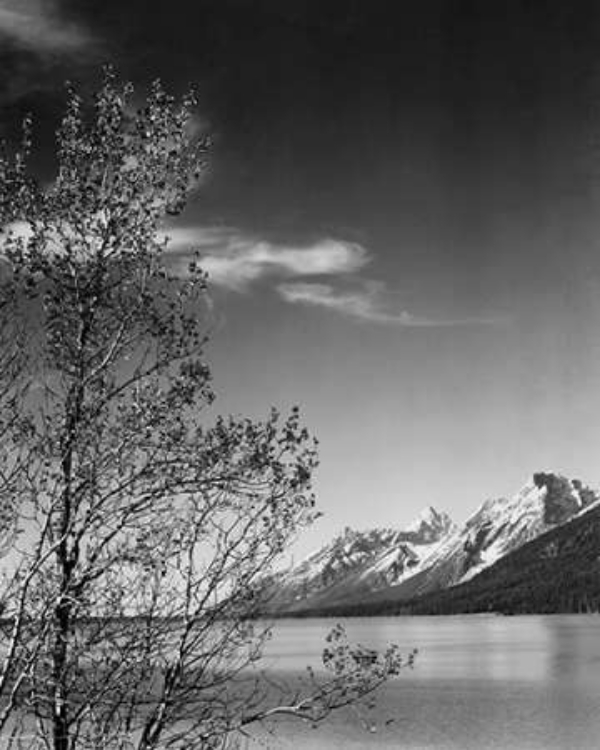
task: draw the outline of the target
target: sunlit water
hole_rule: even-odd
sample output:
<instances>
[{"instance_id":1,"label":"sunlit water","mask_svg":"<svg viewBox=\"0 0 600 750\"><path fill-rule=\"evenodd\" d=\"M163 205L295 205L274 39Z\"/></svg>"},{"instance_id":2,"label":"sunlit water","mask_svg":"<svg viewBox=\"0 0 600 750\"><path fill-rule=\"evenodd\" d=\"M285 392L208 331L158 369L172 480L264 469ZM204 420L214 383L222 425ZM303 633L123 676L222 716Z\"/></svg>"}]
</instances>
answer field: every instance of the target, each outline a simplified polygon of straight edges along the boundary
<instances>
[{"instance_id":1,"label":"sunlit water","mask_svg":"<svg viewBox=\"0 0 600 750\"><path fill-rule=\"evenodd\" d=\"M335 715L317 729L289 720L275 722L273 736L258 734L248 742L248 748L267 747L330 750L337 748L440 748L474 750L514 748L518 750L594 750L600 747L600 615L582 616L533 616L519 617L477 616L426 618L355 618L344 623L351 638L366 646L379 647L394 641L407 651L416 647L419 651L414 668L405 672L380 692L375 710L359 713L349 709ZM328 619L278 621L266 654L266 662L279 679L291 679L305 671L306 664L319 665L324 636L334 623Z\"/></svg>"}]
</instances>

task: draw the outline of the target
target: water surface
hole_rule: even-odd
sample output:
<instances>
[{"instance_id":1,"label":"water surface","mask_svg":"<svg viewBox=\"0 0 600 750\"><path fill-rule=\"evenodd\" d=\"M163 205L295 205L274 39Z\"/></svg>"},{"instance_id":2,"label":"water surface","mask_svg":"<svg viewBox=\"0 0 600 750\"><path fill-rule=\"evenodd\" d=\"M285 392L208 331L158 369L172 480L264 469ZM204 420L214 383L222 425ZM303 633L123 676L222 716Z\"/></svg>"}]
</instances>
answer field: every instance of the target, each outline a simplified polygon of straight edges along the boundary
<instances>
[{"instance_id":1,"label":"water surface","mask_svg":"<svg viewBox=\"0 0 600 750\"><path fill-rule=\"evenodd\" d=\"M344 622L350 638L367 646L380 648L393 641L407 651L418 647L419 653L414 666L381 690L375 710L362 712L343 710L317 729L298 722L278 721L273 738L262 734L247 746L329 750L336 748L428 748L490 750L514 748L518 750L594 750L600 747L600 617L596 615L506 617L497 616L354 618ZM307 664L318 667L324 638L334 621L323 619L279 621L264 658L269 667L280 679L291 679L303 673Z\"/></svg>"}]
</instances>

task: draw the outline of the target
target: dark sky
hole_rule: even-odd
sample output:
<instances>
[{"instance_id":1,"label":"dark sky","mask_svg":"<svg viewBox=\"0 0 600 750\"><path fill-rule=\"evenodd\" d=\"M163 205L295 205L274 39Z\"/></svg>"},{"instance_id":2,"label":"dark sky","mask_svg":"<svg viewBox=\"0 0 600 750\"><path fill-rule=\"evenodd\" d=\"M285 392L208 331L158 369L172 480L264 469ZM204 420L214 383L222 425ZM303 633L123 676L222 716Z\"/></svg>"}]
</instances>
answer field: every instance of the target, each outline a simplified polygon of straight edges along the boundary
<instances>
[{"instance_id":1,"label":"dark sky","mask_svg":"<svg viewBox=\"0 0 600 750\"><path fill-rule=\"evenodd\" d=\"M179 253L199 244L213 278L219 325L211 351L223 408L258 413L270 404L300 403L324 446L319 486L324 511L323 538L346 522L359 526L405 523L426 504L439 505L460 519L485 497L515 491L533 471L554 468L596 483L600 394L598 201L600 129L600 2L379 1L179 0L163 3L134 0L0 0L0 111L4 133L11 134L21 112L32 107L38 117L42 173L49 169L51 136L67 76L88 89L97 82L99 64L110 60L140 90L157 75L178 92L193 82L202 100L199 126L212 132L215 141L209 177L172 237Z\"/></svg>"}]
</instances>

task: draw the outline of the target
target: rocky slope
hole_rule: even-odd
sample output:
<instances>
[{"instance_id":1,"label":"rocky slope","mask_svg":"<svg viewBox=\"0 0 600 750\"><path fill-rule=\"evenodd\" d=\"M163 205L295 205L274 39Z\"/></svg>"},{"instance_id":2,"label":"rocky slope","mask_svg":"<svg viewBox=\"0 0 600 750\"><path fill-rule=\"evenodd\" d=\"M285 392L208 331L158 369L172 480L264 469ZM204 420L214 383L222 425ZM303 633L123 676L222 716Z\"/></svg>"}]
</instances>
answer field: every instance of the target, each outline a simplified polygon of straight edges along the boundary
<instances>
[{"instance_id":1,"label":"rocky slope","mask_svg":"<svg viewBox=\"0 0 600 750\"><path fill-rule=\"evenodd\" d=\"M447 537L456 529L448 515L428 507L405 530L379 529L357 531L347 528L329 544L308 557L278 579L272 604L275 608L294 609L298 606L304 607L307 602L316 607L323 602L343 601L347 598L387 588L397 584L422 569Z\"/></svg>"}]
</instances>

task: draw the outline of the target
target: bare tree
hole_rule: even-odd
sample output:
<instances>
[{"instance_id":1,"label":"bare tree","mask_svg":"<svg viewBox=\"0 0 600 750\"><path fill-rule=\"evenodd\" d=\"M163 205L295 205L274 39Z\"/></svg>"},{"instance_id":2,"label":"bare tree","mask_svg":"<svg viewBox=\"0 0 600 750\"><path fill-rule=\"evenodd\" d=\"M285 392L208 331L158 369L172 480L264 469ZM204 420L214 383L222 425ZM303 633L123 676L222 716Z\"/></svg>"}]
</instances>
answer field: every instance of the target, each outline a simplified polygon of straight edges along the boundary
<instances>
[{"instance_id":1,"label":"bare tree","mask_svg":"<svg viewBox=\"0 0 600 750\"><path fill-rule=\"evenodd\" d=\"M309 480L317 462L315 444L300 423L297 408L285 420L274 411L263 421L217 417L210 426L204 412L214 398L202 352L205 339L204 277L195 261L182 273L169 272L159 231L169 217L180 213L205 164L208 142L191 138L192 95L177 101L155 83L142 109L133 111L131 85L121 85L109 70L92 105L87 107L72 88L57 135L57 173L50 185L41 186L28 172L31 123L25 122L21 147L16 156L0 158L0 225L3 229L2 354L0 505L5 546L0 595L3 646L0 673L0 732L15 747L24 747L25 736L52 750L221 747L251 724L285 713L318 722L334 708L358 701L399 670L402 660L395 649L376 655L350 648L341 629L334 630L323 658L330 677L312 676L301 691L275 688L257 665L269 628L254 618L267 574L293 537L315 516Z\"/></svg>"}]
</instances>

